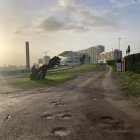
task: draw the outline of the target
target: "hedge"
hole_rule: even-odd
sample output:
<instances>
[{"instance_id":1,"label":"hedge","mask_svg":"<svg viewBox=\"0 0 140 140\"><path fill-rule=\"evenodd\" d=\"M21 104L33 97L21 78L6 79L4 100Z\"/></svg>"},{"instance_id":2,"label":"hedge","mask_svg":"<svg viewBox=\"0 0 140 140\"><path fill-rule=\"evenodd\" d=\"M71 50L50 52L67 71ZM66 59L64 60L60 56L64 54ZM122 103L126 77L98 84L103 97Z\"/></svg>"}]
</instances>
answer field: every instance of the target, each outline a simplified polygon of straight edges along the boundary
<instances>
[{"instance_id":1,"label":"hedge","mask_svg":"<svg viewBox=\"0 0 140 140\"><path fill-rule=\"evenodd\" d=\"M132 71L138 73L140 73L140 53L135 54L129 55L125 57L126 65L126 70L128 71Z\"/></svg>"}]
</instances>

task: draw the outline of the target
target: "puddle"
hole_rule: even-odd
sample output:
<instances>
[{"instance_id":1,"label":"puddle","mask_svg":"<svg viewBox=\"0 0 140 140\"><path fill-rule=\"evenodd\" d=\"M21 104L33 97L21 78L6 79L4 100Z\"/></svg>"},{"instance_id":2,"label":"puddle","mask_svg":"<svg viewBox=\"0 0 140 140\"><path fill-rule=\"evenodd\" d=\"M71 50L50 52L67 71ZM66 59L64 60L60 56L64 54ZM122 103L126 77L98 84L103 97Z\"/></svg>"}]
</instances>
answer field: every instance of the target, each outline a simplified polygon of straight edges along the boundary
<instances>
[{"instance_id":1,"label":"puddle","mask_svg":"<svg viewBox=\"0 0 140 140\"><path fill-rule=\"evenodd\" d=\"M28 117L32 115L30 114L24 114L24 117Z\"/></svg>"},{"instance_id":2,"label":"puddle","mask_svg":"<svg viewBox=\"0 0 140 140\"><path fill-rule=\"evenodd\" d=\"M4 118L4 121L8 120L12 117L9 115L8 115Z\"/></svg>"},{"instance_id":3,"label":"puddle","mask_svg":"<svg viewBox=\"0 0 140 140\"><path fill-rule=\"evenodd\" d=\"M55 115L58 117L61 117L65 114L59 113Z\"/></svg>"},{"instance_id":4,"label":"puddle","mask_svg":"<svg viewBox=\"0 0 140 140\"><path fill-rule=\"evenodd\" d=\"M129 133L130 131L130 126L127 124L122 120L113 118L114 117L108 116L102 116L101 118L100 116L100 121L98 123L100 124L98 124L100 128L110 132L110 131L114 131L118 133L124 133L122 134L126 133Z\"/></svg>"},{"instance_id":5,"label":"puddle","mask_svg":"<svg viewBox=\"0 0 140 140\"><path fill-rule=\"evenodd\" d=\"M62 116L62 118L67 119L71 119L72 115L71 117L71 114L66 114Z\"/></svg>"},{"instance_id":6,"label":"puddle","mask_svg":"<svg viewBox=\"0 0 140 140\"><path fill-rule=\"evenodd\" d=\"M53 134L61 136L65 136L69 134L70 132L70 131L63 127L56 127L58 128L54 128L52 131Z\"/></svg>"},{"instance_id":7,"label":"puddle","mask_svg":"<svg viewBox=\"0 0 140 140\"><path fill-rule=\"evenodd\" d=\"M117 121L113 118L109 116L103 116L99 119L105 122L115 122Z\"/></svg>"},{"instance_id":8,"label":"puddle","mask_svg":"<svg viewBox=\"0 0 140 140\"><path fill-rule=\"evenodd\" d=\"M50 114L46 114L41 117L44 119L53 119L54 117Z\"/></svg>"},{"instance_id":9,"label":"puddle","mask_svg":"<svg viewBox=\"0 0 140 140\"><path fill-rule=\"evenodd\" d=\"M56 101L52 101L51 104L56 105L58 103Z\"/></svg>"},{"instance_id":10,"label":"puddle","mask_svg":"<svg viewBox=\"0 0 140 140\"><path fill-rule=\"evenodd\" d=\"M61 107L65 105L61 103L57 103L56 106L59 107Z\"/></svg>"}]
</instances>

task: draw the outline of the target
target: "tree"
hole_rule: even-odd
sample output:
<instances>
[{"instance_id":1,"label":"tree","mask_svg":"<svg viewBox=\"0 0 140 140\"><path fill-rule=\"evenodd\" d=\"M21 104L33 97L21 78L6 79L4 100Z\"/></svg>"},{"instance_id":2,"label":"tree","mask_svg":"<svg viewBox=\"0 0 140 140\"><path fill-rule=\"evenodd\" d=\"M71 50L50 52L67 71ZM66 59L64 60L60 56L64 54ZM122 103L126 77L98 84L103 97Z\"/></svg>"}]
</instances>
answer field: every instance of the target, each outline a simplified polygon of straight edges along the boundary
<instances>
[{"instance_id":1,"label":"tree","mask_svg":"<svg viewBox=\"0 0 140 140\"><path fill-rule=\"evenodd\" d=\"M51 59L50 59L49 63L46 65L41 66L40 68L36 69L35 66L32 67L30 76L30 80L38 80L45 79L46 74L48 69L50 69L54 67L55 66L60 64L60 60L61 60L59 57L55 56Z\"/></svg>"}]
</instances>

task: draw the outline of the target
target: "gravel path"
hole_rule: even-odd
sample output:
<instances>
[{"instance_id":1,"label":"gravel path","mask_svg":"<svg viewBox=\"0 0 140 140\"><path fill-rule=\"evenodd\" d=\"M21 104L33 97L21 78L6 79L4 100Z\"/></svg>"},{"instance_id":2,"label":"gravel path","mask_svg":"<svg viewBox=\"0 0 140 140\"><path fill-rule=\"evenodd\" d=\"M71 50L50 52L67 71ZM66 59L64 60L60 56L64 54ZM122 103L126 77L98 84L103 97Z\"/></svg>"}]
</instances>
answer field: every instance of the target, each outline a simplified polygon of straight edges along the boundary
<instances>
[{"instance_id":1,"label":"gravel path","mask_svg":"<svg viewBox=\"0 0 140 140\"><path fill-rule=\"evenodd\" d=\"M104 66L99 69L101 70L91 72L84 74L80 74L78 78L59 85L55 87L45 88L39 88L35 90L21 91L12 94L4 95L0 95L0 99L4 103L0 102L1 109L0 136L0 140L140 140L140 110L134 105L124 96L122 91L116 87L115 80L111 76L111 72L109 68Z\"/></svg>"}]
</instances>

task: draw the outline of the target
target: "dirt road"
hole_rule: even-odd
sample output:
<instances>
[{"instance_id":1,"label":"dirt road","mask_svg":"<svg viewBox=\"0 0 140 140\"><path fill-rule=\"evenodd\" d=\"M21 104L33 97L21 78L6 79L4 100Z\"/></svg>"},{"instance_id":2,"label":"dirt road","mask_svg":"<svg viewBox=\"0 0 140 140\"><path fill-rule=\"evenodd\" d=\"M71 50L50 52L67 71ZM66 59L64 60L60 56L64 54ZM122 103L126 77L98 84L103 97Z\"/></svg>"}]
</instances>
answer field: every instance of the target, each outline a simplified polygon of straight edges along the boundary
<instances>
[{"instance_id":1,"label":"dirt road","mask_svg":"<svg viewBox=\"0 0 140 140\"><path fill-rule=\"evenodd\" d=\"M76 79L70 81L55 87L46 88L42 88L34 90L26 91L19 91L16 93L12 93L8 95L9 101L8 99L9 105L1 110L0 140L140 140L140 110L127 99L115 84L115 80L111 77L111 73L109 67L103 66L97 71L91 72L84 74L79 75ZM10 102L13 98L19 100L16 102ZM2 106L7 105L3 103Z\"/></svg>"}]
</instances>

